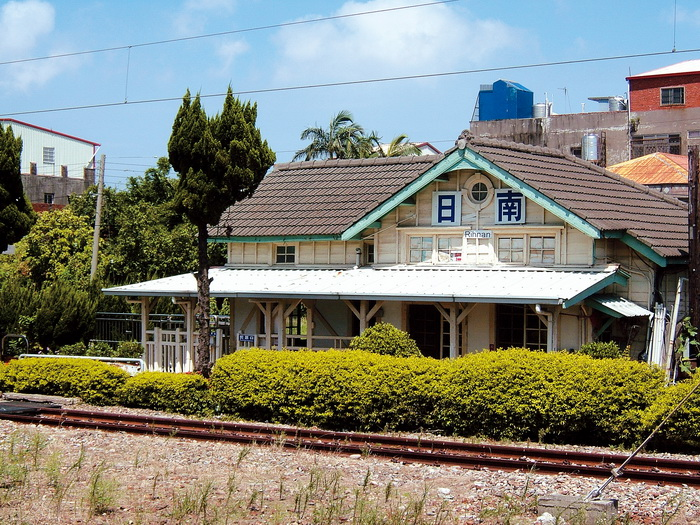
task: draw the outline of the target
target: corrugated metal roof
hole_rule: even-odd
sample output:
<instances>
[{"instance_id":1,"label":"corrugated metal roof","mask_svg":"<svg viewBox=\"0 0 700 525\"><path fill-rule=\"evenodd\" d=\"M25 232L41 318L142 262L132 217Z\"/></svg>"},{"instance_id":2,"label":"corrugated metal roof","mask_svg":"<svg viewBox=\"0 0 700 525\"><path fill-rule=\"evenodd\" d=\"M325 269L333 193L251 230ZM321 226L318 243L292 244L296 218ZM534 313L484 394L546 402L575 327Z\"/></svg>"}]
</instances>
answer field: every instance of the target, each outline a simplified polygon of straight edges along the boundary
<instances>
[{"instance_id":1,"label":"corrugated metal roof","mask_svg":"<svg viewBox=\"0 0 700 525\"><path fill-rule=\"evenodd\" d=\"M614 294L600 294L591 296L586 299L586 303L617 318L622 317L651 317L654 313L626 299Z\"/></svg>"},{"instance_id":2,"label":"corrugated metal roof","mask_svg":"<svg viewBox=\"0 0 700 525\"><path fill-rule=\"evenodd\" d=\"M633 79L643 77L650 77L671 75L700 73L700 59L695 59L681 62L635 75L627 77L627 79Z\"/></svg>"},{"instance_id":3,"label":"corrugated metal roof","mask_svg":"<svg viewBox=\"0 0 700 525\"><path fill-rule=\"evenodd\" d=\"M688 184L688 157L684 155L677 155L673 154L657 152L607 167L608 170L641 184L647 185L670 184Z\"/></svg>"},{"instance_id":4,"label":"corrugated metal roof","mask_svg":"<svg viewBox=\"0 0 700 525\"><path fill-rule=\"evenodd\" d=\"M584 300L587 291L594 293L616 274L617 266L589 269L562 269L522 267L483 268L441 267L418 267L402 265L384 268L318 269L257 269L215 268L210 271L212 297L339 299L363 299L409 301L427 301L532 304L561 304L573 298ZM184 274L150 281L105 289L107 295L198 297L194 274Z\"/></svg>"}]
</instances>

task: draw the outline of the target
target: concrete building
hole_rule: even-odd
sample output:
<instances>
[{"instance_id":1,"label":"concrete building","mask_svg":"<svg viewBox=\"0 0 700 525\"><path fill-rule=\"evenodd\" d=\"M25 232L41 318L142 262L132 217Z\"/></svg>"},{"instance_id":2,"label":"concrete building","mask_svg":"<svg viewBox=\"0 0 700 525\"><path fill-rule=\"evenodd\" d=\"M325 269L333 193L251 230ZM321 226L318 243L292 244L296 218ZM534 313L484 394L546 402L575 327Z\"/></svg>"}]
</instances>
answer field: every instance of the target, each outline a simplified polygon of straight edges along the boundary
<instances>
[{"instance_id":1,"label":"concrete building","mask_svg":"<svg viewBox=\"0 0 700 525\"><path fill-rule=\"evenodd\" d=\"M481 137L516 141L522 143L553 148L593 162L601 166L608 166L653 153L685 154L689 145L700 144L700 60L692 60L629 77L629 105L619 97L595 97L591 100L609 102L608 111L565 114L551 114L548 107L526 118L512 118L497 120L474 120L469 124L473 134Z\"/></svg>"},{"instance_id":2,"label":"concrete building","mask_svg":"<svg viewBox=\"0 0 700 525\"><path fill-rule=\"evenodd\" d=\"M0 124L3 128L11 126L14 135L22 138L21 170L23 187L35 210L39 211L67 205L69 195L82 193L95 182L95 157L100 144L9 118L1 118Z\"/></svg>"}]
</instances>

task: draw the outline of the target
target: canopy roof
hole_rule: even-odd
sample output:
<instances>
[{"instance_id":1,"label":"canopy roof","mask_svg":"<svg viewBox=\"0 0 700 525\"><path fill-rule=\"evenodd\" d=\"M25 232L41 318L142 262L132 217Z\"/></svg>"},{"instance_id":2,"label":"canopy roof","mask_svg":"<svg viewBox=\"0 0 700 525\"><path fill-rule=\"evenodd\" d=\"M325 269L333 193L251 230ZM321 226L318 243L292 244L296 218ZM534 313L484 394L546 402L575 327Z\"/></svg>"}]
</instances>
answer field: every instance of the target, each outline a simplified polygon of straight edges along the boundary
<instances>
[{"instance_id":1,"label":"canopy roof","mask_svg":"<svg viewBox=\"0 0 700 525\"><path fill-rule=\"evenodd\" d=\"M560 304L565 307L571 306L613 283L626 284L627 277L614 266L592 269L558 269L525 267L481 268L401 266L381 268L315 269L263 269L213 268L210 272L212 297L236 297L266 299L294 298L301 299L389 300L404 301L491 303L506 302L512 304ZM197 286L193 273L105 289L107 295L140 296L197 297Z\"/></svg>"}]
</instances>

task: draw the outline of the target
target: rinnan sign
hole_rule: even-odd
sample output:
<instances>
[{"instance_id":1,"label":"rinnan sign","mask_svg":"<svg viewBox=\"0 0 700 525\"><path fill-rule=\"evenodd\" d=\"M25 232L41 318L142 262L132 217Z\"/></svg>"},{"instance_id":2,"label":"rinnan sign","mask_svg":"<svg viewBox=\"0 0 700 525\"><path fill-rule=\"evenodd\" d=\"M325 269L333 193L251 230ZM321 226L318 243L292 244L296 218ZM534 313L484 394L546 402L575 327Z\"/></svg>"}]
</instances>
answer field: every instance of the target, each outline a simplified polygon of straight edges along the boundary
<instances>
[{"instance_id":1,"label":"rinnan sign","mask_svg":"<svg viewBox=\"0 0 700 525\"><path fill-rule=\"evenodd\" d=\"M491 239L493 236L493 232L489 230L466 230L464 233L464 238L469 239Z\"/></svg>"}]
</instances>

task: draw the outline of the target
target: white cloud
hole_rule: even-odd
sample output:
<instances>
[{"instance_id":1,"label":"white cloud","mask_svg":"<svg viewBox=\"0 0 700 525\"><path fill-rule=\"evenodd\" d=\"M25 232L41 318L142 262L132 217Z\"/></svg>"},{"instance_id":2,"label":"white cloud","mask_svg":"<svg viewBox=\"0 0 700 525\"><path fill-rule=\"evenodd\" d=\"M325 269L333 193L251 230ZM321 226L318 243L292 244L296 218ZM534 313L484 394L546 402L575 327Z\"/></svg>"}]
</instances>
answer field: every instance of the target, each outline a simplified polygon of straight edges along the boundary
<instances>
[{"instance_id":1,"label":"white cloud","mask_svg":"<svg viewBox=\"0 0 700 525\"><path fill-rule=\"evenodd\" d=\"M0 60L4 61L28 57L32 52L41 38L53 31L55 19L55 11L51 4L38 0L28 0L24 1L9 1L0 8L0 25L3 29L0 33Z\"/></svg>"},{"instance_id":2,"label":"white cloud","mask_svg":"<svg viewBox=\"0 0 700 525\"><path fill-rule=\"evenodd\" d=\"M233 69L236 58L244 54L249 50L249 46L246 42L239 40L230 41L224 42L217 46L216 53L220 60L220 62L217 66L217 71L221 73L225 76L230 76L231 70Z\"/></svg>"},{"instance_id":3,"label":"white cloud","mask_svg":"<svg viewBox=\"0 0 700 525\"><path fill-rule=\"evenodd\" d=\"M476 18L461 10L442 4L434 6L400 10L287 27L281 30L275 38L279 48L278 80L317 80L322 78L326 81L357 79L372 77L415 74L462 69L483 65L503 51L522 47L522 33L498 20ZM334 15L346 15L351 13L380 10L405 5L402 0L373 0L366 2L347 1Z\"/></svg>"},{"instance_id":4,"label":"white cloud","mask_svg":"<svg viewBox=\"0 0 700 525\"><path fill-rule=\"evenodd\" d=\"M0 61L20 60L34 57L60 54L67 50L48 49L44 42L54 34L56 11L50 3L39 0L29 0L17 1L13 0L0 6L0 25L3 29L0 33ZM5 65L0 76L0 87L14 91L25 91L32 87L46 84L55 77L69 69L74 69L80 60L74 57L27 61Z\"/></svg>"},{"instance_id":5,"label":"white cloud","mask_svg":"<svg viewBox=\"0 0 700 525\"><path fill-rule=\"evenodd\" d=\"M236 4L236 0L188 0L183 3L181 8L175 14L173 20L173 25L176 32L182 36L189 36L203 33L210 18L230 14L234 11Z\"/></svg>"}]
</instances>

